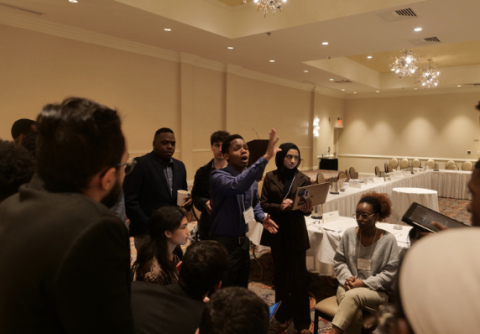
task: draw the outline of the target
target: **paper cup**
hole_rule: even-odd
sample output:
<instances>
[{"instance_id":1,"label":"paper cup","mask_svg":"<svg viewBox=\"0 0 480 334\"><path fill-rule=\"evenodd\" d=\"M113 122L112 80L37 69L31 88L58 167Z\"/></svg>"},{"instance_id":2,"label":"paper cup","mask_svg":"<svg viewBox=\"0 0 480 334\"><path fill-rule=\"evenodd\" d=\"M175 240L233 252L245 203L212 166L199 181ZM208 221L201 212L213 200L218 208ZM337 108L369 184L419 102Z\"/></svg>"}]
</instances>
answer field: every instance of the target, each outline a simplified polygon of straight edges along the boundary
<instances>
[{"instance_id":1,"label":"paper cup","mask_svg":"<svg viewBox=\"0 0 480 334\"><path fill-rule=\"evenodd\" d=\"M188 196L188 191L186 190L178 190L177 193L177 205L179 206L183 206L185 202L185 198L189 197Z\"/></svg>"}]
</instances>

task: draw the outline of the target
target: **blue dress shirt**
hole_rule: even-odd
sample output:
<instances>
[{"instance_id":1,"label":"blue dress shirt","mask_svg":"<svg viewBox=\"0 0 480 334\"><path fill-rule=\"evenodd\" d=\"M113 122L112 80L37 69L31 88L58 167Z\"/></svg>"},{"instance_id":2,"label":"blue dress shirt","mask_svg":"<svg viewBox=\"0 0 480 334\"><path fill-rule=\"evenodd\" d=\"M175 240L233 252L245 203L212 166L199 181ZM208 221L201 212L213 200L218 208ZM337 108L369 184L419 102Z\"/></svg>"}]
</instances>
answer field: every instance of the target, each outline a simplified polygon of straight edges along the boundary
<instances>
[{"instance_id":1,"label":"blue dress shirt","mask_svg":"<svg viewBox=\"0 0 480 334\"><path fill-rule=\"evenodd\" d=\"M256 178L263 170L269 161L261 157L251 167L247 168L241 173L229 165L226 168L213 171L210 178L210 182L212 201L211 227L210 234L215 236L231 238L236 238L246 235L247 227L243 214L244 210L248 210L253 205L255 220L261 222L265 215L259 203ZM242 198L244 202L242 206Z\"/></svg>"}]
</instances>

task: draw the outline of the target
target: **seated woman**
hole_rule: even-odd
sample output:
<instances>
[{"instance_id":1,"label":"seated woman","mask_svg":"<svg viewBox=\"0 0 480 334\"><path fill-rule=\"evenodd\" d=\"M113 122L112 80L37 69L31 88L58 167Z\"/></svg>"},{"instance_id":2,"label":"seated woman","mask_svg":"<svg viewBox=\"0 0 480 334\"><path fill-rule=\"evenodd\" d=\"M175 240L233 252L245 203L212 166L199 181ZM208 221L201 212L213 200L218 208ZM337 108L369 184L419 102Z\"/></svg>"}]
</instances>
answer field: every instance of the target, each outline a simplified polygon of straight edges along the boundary
<instances>
[{"instance_id":1,"label":"seated woman","mask_svg":"<svg viewBox=\"0 0 480 334\"><path fill-rule=\"evenodd\" d=\"M178 281L176 266L184 255L179 245L184 245L188 242L189 232L187 226L188 222L186 216L186 212L182 209L177 207L169 206L158 209L153 213L149 227L150 231L149 240L138 250L137 259L132 267L132 271L136 276L135 280L149 282L164 285L169 285Z\"/></svg>"},{"instance_id":2,"label":"seated woman","mask_svg":"<svg viewBox=\"0 0 480 334\"><path fill-rule=\"evenodd\" d=\"M389 232L379 229L375 225L377 221L383 221L391 215L391 202L387 195L373 192L363 195L357 206L355 217L359 226L346 229L334 258L334 265L335 273L340 284L337 290L337 300L339 308L332 322L333 326L331 333L361 333L362 311L363 307L375 308L388 302L389 295L398 267L398 247L395 237Z\"/></svg>"}]
</instances>

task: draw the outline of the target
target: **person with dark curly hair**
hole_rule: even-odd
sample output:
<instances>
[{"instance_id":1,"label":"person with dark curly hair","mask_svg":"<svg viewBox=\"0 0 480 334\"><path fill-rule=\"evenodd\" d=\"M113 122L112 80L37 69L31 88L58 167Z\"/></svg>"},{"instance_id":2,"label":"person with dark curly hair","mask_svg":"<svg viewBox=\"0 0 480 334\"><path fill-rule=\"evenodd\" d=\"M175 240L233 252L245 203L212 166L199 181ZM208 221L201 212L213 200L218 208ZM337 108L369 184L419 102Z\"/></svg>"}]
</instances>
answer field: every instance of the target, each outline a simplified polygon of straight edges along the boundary
<instances>
[{"instance_id":1,"label":"person with dark curly hair","mask_svg":"<svg viewBox=\"0 0 480 334\"><path fill-rule=\"evenodd\" d=\"M332 322L333 326L331 333L361 333L362 307L368 307L375 308L388 302L389 295L398 267L398 247L395 237L390 233L376 227L376 221L385 221L391 214L391 202L388 195L373 192L364 194L358 203L354 217L357 221L358 227L352 227L345 231L334 258L334 268L339 284L337 291L338 310Z\"/></svg>"},{"instance_id":2,"label":"person with dark curly hair","mask_svg":"<svg viewBox=\"0 0 480 334\"><path fill-rule=\"evenodd\" d=\"M30 182L35 170L35 161L31 154L27 150L22 147L16 147L14 143L8 141L0 140L0 202L1 202L8 197L18 192L20 185Z\"/></svg>"}]
</instances>

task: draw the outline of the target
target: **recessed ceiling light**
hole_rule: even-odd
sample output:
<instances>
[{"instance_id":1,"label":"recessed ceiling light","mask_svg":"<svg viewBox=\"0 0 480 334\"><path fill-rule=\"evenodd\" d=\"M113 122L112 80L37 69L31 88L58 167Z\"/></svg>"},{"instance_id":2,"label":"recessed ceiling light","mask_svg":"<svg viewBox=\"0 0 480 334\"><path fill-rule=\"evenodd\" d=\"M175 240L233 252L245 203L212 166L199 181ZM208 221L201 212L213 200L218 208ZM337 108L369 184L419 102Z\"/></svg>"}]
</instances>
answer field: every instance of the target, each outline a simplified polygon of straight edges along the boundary
<instances>
[{"instance_id":1,"label":"recessed ceiling light","mask_svg":"<svg viewBox=\"0 0 480 334\"><path fill-rule=\"evenodd\" d=\"M231 46L228 46L227 49L232 50L235 48Z\"/></svg>"},{"instance_id":2,"label":"recessed ceiling light","mask_svg":"<svg viewBox=\"0 0 480 334\"><path fill-rule=\"evenodd\" d=\"M305 74L306 73L310 72L308 70L304 70Z\"/></svg>"},{"instance_id":3,"label":"recessed ceiling light","mask_svg":"<svg viewBox=\"0 0 480 334\"><path fill-rule=\"evenodd\" d=\"M459 85L457 85L458 88L459 86L459 88L463 86Z\"/></svg>"},{"instance_id":4,"label":"recessed ceiling light","mask_svg":"<svg viewBox=\"0 0 480 334\"><path fill-rule=\"evenodd\" d=\"M381 92L377 90L376 93L377 93Z\"/></svg>"},{"instance_id":5,"label":"recessed ceiling light","mask_svg":"<svg viewBox=\"0 0 480 334\"><path fill-rule=\"evenodd\" d=\"M329 45L329 43L327 42L322 42L322 45Z\"/></svg>"},{"instance_id":6,"label":"recessed ceiling light","mask_svg":"<svg viewBox=\"0 0 480 334\"><path fill-rule=\"evenodd\" d=\"M368 59L372 59L372 56L367 56Z\"/></svg>"},{"instance_id":7,"label":"recessed ceiling light","mask_svg":"<svg viewBox=\"0 0 480 334\"><path fill-rule=\"evenodd\" d=\"M270 60L271 63L274 63L276 61L274 60Z\"/></svg>"},{"instance_id":8,"label":"recessed ceiling light","mask_svg":"<svg viewBox=\"0 0 480 334\"><path fill-rule=\"evenodd\" d=\"M334 79L329 79L330 81L334 81Z\"/></svg>"},{"instance_id":9,"label":"recessed ceiling light","mask_svg":"<svg viewBox=\"0 0 480 334\"><path fill-rule=\"evenodd\" d=\"M170 28L164 28L164 31L170 32L172 29Z\"/></svg>"},{"instance_id":10,"label":"recessed ceiling light","mask_svg":"<svg viewBox=\"0 0 480 334\"><path fill-rule=\"evenodd\" d=\"M352 92L355 94L357 94L357 92Z\"/></svg>"},{"instance_id":11,"label":"recessed ceiling light","mask_svg":"<svg viewBox=\"0 0 480 334\"><path fill-rule=\"evenodd\" d=\"M76 0L69 0L69 2L74 3L78 3L78 1Z\"/></svg>"},{"instance_id":12,"label":"recessed ceiling light","mask_svg":"<svg viewBox=\"0 0 480 334\"><path fill-rule=\"evenodd\" d=\"M341 89L341 91L345 91L345 89Z\"/></svg>"},{"instance_id":13,"label":"recessed ceiling light","mask_svg":"<svg viewBox=\"0 0 480 334\"><path fill-rule=\"evenodd\" d=\"M418 90L418 88L414 88L414 90Z\"/></svg>"},{"instance_id":14,"label":"recessed ceiling light","mask_svg":"<svg viewBox=\"0 0 480 334\"><path fill-rule=\"evenodd\" d=\"M422 28L421 27L418 27L413 30L417 32L422 31Z\"/></svg>"}]
</instances>

